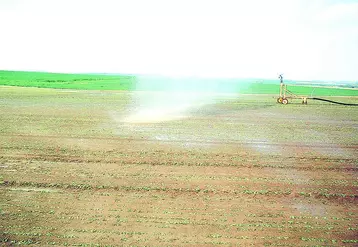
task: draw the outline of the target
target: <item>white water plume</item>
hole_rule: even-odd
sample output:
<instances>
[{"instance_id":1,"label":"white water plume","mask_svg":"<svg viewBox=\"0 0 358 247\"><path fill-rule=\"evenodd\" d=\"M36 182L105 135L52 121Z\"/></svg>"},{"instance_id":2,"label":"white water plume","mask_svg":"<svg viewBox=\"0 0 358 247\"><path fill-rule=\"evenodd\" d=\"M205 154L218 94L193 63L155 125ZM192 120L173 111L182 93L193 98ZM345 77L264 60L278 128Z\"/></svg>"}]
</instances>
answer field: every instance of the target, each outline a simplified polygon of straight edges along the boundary
<instances>
[{"instance_id":1,"label":"white water plume","mask_svg":"<svg viewBox=\"0 0 358 247\"><path fill-rule=\"evenodd\" d=\"M122 122L135 123L151 123L175 120L181 119L189 116L190 110L194 109L206 104L212 103L213 101L212 97L208 94L199 93L195 93L171 92L167 92L135 92L133 96L135 105L131 111L130 115L125 118Z\"/></svg>"},{"instance_id":2,"label":"white water plume","mask_svg":"<svg viewBox=\"0 0 358 247\"><path fill-rule=\"evenodd\" d=\"M220 83L214 80L174 78L152 77L139 77L136 87L136 92L134 92L131 105L130 114L123 119L123 122L130 123L153 123L177 120L188 117L190 116L190 112L203 106L214 103L217 95L220 91ZM226 89L229 87L226 84Z\"/></svg>"}]
</instances>

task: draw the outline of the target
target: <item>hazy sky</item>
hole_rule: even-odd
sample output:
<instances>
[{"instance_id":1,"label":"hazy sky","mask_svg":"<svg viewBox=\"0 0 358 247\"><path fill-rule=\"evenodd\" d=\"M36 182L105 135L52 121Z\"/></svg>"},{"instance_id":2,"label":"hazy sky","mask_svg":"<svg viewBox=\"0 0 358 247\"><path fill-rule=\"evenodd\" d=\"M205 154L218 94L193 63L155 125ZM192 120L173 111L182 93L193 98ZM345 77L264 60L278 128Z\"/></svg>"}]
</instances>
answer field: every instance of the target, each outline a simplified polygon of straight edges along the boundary
<instances>
[{"instance_id":1,"label":"hazy sky","mask_svg":"<svg viewBox=\"0 0 358 247\"><path fill-rule=\"evenodd\" d=\"M153 74L200 76L256 77L275 78L280 72L290 79L358 80L358 1L332 0L96 0L0 0L0 69L15 70L34 70L58 72L148 73Z\"/></svg>"}]
</instances>

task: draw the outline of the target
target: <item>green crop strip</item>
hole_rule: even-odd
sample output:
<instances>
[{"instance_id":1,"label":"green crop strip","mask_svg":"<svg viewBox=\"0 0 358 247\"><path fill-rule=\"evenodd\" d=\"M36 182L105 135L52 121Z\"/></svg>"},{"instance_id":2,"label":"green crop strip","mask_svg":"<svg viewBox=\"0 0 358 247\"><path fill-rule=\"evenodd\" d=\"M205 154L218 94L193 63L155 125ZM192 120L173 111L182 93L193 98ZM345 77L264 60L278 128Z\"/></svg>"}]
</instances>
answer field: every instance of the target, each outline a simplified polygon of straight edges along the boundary
<instances>
[{"instance_id":1,"label":"green crop strip","mask_svg":"<svg viewBox=\"0 0 358 247\"><path fill-rule=\"evenodd\" d=\"M8 86L31 87L43 88L64 89L87 90L96 90L155 91L193 91L223 93L258 94L278 94L279 88L277 81L265 79L224 79L220 78L216 79L197 79L189 78L175 79L167 77L153 76L144 76L108 74L68 74L40 72L6 71L0 71L0 85ZM299 82L288 82L290 85L290 90L299 95L322 96L358 96L358 91L356 86L347 85L344 87L330 87L318 86L314 87L303 85L299 85Z\"/></svg>"}]
</instances>

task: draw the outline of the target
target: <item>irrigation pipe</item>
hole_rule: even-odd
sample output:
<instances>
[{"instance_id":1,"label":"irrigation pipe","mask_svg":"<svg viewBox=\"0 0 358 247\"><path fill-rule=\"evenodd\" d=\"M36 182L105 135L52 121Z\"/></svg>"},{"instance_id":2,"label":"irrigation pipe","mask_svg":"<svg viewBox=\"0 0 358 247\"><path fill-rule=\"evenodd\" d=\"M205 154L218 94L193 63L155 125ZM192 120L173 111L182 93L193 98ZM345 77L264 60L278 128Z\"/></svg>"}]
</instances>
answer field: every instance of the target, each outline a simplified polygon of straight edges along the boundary
<instances>
[{"instance_id":1,"label":"irrigation pipe","mask_svg":"<svg viewBox=\"0 0 358 247\"><path fill-rule=\"evenodd\" d=\"M328 102L335 104L350 106L358 106L358 104L348 103L339 102L325 99L313 97L308 99L323 101Z\"/></svg>"}]
</instances>

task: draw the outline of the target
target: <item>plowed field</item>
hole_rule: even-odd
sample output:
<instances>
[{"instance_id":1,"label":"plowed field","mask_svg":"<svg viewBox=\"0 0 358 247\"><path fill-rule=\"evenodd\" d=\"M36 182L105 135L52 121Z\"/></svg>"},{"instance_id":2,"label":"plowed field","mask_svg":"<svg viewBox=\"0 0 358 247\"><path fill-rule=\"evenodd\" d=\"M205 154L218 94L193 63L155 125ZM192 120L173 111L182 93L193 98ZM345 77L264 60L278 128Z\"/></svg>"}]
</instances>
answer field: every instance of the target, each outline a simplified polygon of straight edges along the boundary
<instances>
[{"instance_id":1,"label":"plowed field","mask_svg":"<svg viewBox=\"0 0 358 247\"><path fill-rule=\"evenodd\" d=\"M78 91L7 87L0 87L0 245L75 246L324 246L358 246L358 190L358 108L310 101L307 105L301 105L299 101L284 106L268 95L215 95L203 104L191 106L184 111L161 115L155 120L145 115L149 121L128 121L143 105L138 104L138 96L131 92L99 91ZM357 98L342 97L335 100L357 103ZM150 98L150 91L142 94Z\"/></svg>"}]
</instances>

